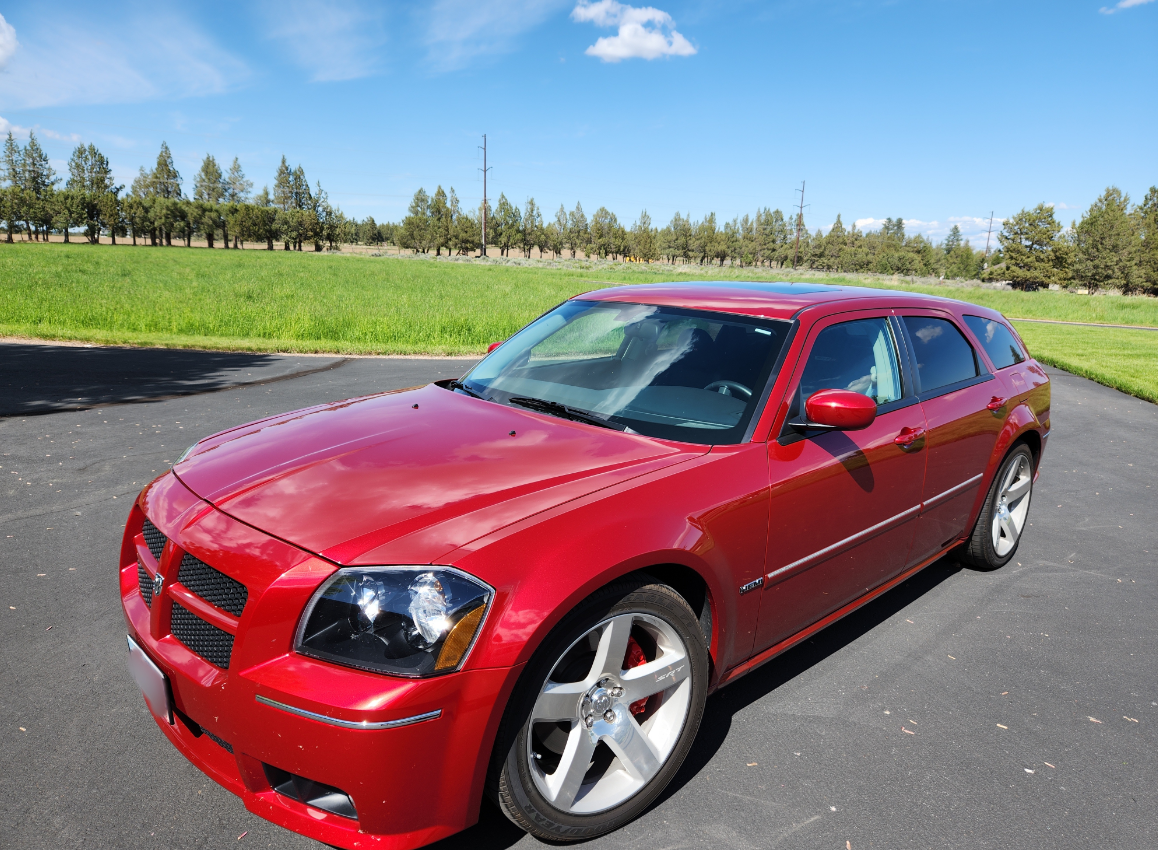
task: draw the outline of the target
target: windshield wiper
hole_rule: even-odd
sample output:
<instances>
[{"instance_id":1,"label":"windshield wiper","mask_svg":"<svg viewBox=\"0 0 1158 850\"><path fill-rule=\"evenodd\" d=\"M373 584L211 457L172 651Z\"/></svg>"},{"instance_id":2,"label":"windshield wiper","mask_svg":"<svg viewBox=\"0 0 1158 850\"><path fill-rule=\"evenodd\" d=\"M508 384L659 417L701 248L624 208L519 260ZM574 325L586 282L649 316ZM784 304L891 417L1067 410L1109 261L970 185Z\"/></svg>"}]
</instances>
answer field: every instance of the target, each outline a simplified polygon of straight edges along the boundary
<instances>
[{"instance_id":1,"label":"windshield wiper","mask_svg":"<svg viewBox=\"0 0 1158 850\"><path fill-rule=\"evenodd\" d=\"M483 396L468 387L460 380L452 380L446 386L452 390L460 390L473 397L484 400L488 400Z\"/></svg>"},{"instance_id":2,"label":"windshield wiper","mask_svg":"<svg viewBox=\"0 0 1158 850\"><path fill-rule=\"evenodd\" d=\"M510 402L536 411L615 430L622 431L628 430L627 426L622 424L603 419L589 412L557 402L529 397L510 397Z\"/></svg>"}]
</instances>

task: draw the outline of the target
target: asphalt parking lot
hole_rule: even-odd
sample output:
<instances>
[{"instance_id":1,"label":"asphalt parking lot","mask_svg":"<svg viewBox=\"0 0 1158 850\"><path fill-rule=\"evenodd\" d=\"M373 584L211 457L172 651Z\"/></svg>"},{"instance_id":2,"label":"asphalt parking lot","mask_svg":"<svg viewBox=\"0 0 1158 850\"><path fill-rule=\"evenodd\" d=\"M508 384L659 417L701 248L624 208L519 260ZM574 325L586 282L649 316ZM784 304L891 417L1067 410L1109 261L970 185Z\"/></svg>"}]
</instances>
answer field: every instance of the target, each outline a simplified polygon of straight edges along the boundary
<instances>
[{"instance_id":1,"label":"asphalt parking lot","mask_svg":"<svg viewBox=\"0 0 1158 850\"><path fill-rule=\"evenodd\" d=\"M996 573L977 573L943 560L845 620L710 699L696 747L672 787L640 820L588 845L594 848L1136 848L1153 845L1158 828L1158 407L1054 370L1054 427L1018 559ZM272 413L461 374L470 364L462 360L340 359L90 350L0 345L0 755L0 848L321 847L247 813L239 801L184 760L155 727L127 670L115 568L124 518L137 491L198 437ZM538 846L486 804L479 826L438 845L445 850Z\"/></svg>"}]
</instances>

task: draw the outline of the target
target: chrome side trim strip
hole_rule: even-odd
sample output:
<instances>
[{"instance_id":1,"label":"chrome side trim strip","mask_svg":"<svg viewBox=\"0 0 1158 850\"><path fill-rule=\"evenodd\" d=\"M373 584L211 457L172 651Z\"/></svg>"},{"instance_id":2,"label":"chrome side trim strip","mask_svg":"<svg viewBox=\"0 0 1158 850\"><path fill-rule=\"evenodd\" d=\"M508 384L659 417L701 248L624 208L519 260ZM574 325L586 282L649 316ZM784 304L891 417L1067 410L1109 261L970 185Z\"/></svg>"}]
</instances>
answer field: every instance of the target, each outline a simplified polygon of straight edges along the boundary
<instances>
[{"instance_id":1,"label":"chrome side trim strip","mask_svg":"<svg viewBox=\"0 0 1158 850\"><path fill-rule=\"evenodd\" d=\"M924 502L923 507L926 509L933 505L958 493L981 479L984 474L978 474L973 477L959 484Z\"/></svg>"},{"instance_id":2,"label":"chrome side trim strip","mask_svg":"<svg viewBox=\"0 0 1158 850\"><path fill-rule=\"evenodd\" d=\"M835 552L852 544L882 531L921 510L921 505L917 505L879 523L796 561L767 574L766 578L770 580L779 575Z\"/></svg>"},{"instance_id":3,"label":"chrome side trim strip","mask_svg":"<svg viewBox=\"0 0 1158 850\"><path fill-rule=\"evenodd\" d=\"M406 718L383 722L351 721L343 720L292 706L255 694L255 702L299 716L343 728L359 730L382 730L402 727L437 718L442 714L440 709Z\"/></svg>"}]
</instances>

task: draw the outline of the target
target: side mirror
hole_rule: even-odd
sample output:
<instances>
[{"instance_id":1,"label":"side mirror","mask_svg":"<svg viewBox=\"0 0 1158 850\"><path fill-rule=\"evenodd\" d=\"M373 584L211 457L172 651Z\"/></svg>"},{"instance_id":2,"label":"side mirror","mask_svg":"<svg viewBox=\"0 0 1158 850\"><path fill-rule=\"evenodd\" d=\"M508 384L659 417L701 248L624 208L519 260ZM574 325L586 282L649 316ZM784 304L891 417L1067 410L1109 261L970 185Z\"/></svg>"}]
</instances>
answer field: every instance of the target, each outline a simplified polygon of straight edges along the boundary
<instances>
[{"instance_id":1,"label":"side mirror","mask_svg":"<svg viewBox=\"0 0 1158 850\"><path fill-rule=\"evenodd\" d=\"M822 389L812 394L805 403L805 416L798 418L789 423L796 431L819 430L859 430L868 427L876 418L876 403L869 397L859 393L846 390L830 389Z\"/></svg>"},{"instance_id":2,"label":"side mirror","mask_svg":"<svg viewBox=\"0 0 1158 850\"><path fill-rule=\"evenodd\" d=\"M497 342L493 342L488 345L487 350L487 354L491 353L503 344L501 340Z\"/></svg>"}]
</instances>

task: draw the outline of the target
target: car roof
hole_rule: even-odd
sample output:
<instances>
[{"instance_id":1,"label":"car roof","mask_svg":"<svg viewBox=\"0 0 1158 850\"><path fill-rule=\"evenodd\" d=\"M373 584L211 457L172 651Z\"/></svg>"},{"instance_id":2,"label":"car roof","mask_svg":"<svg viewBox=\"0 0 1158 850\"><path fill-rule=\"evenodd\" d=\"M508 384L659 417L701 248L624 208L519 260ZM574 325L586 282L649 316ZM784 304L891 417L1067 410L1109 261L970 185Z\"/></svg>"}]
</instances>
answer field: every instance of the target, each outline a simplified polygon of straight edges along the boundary
<instances>
[{"instance_id":1,"label":"car roof","mask_svg":"<svg viewBox=\"0 0 1158 850\"><path fill-rule=\"evenodd\" d=\"M738 314L777 319L790 319L803 310L820 305L839 302L842 310L882 307L895 308L934 307L955 309L964 306L963 302L937 296L894 290L809 283L748 281L680 281L627 285L592 291L575 297L581 300L636 303ZM968 305L983 315L1000 315L991 310L974 305Z\"/></svg>"}]
</instances>

